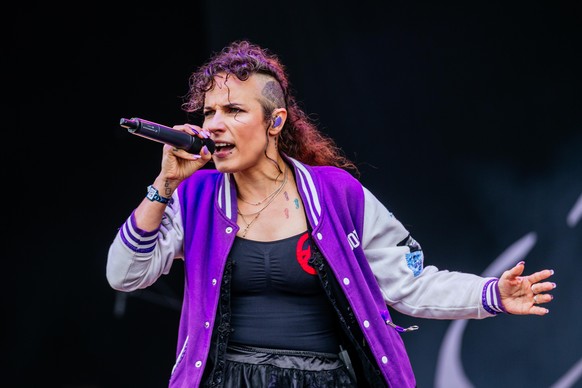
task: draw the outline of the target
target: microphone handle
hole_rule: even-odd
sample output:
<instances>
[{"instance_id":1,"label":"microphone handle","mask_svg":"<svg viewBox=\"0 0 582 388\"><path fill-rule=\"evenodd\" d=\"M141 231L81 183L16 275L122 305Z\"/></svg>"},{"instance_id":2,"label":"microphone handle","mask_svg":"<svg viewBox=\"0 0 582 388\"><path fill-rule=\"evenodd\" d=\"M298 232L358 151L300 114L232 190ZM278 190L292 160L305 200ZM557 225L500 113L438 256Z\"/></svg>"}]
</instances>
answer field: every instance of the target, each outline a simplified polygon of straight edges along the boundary
<instances>
[{"instance_id":1,"label":"microphone handle","mask_svg":"<svg viewBox=\"0 0 582 388\"><path fill-rule=\"evenodd\" d=\"M206 145L210 153L213 153L215 149L215 143L210 139L205 139L194 136L154 122L134 117L130 119L121 118L120 125L125 128L132 134L158 142L174 146L174 147L185 150L190 153L199 154L203 146Z\"/></svg>"}]
</instances>

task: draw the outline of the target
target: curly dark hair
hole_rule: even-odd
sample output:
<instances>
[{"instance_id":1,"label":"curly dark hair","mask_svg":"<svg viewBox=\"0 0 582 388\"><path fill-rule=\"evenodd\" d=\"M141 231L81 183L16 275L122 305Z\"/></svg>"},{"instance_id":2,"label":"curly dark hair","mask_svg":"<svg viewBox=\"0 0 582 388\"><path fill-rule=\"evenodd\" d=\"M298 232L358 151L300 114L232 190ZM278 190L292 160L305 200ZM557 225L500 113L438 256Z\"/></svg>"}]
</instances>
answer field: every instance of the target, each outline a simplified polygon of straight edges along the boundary
<instances>
[{"instance_id":1,"label":"curly dark hair","mask_svg":"<svg viewBox=\"0 0 582 388\"><path fill-rule=\"evenodd\" d=\"M347 158L333 139L322 133L299 106L290 89L290 84L286 69L277 56L268 50L248 41L233 41L221 51L213 55L210 60L190 76L188 93L182 107L187 113L199 113L203 107L206 92L212 89L215 84L215 76L220 73L225 73L227 77L233 75L243 82L253 74L262 74L272 77L277 81L272 88L272 98L261 98L265 122L271 119L272 111L277 108L287 108L287 119L280 133L279 146L280 151L309 165L329 165L341 168L358 177L359 172L354 163Z\"/></svg>"}]
</instances>

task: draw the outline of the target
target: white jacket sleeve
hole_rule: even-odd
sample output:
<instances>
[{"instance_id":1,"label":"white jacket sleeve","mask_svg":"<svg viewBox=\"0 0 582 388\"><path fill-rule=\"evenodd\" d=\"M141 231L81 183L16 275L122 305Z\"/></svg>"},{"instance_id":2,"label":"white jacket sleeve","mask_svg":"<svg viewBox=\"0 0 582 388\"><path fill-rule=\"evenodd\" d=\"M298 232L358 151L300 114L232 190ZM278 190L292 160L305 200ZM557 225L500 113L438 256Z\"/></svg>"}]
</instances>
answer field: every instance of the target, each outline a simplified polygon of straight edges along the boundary
<instances>
[{"instance_id":1,"label":"white jacket sleeve","mask_svg":"<svg viewBox=\"0 0 582 388\"><path fill-rule=\"evenodd\" d=\"M111 287L116 290L129 292L145 288L151 285L163 274L168 274L175 258L183 258L183 228L177 191L173 194L171 202L166 208L160 227L153 231L146 231L139 229L136 225L133 212L118 231L108 251L106 270L106 277Z\"/></svg>"},{"instance_id":2,"label":"white jacket sleeve","mask_svg":"<svg viewBox=\"0 0 582 388\"><path fill-rule=\"evenodd\" d=\"M409 232L393 214L365 187L365 213L362 242L365 254L384 296L386 303L401 313L417 317L439 319L464 319L473 318L477 319L493 316L498 312L488 306L489 312L484 306L486 300L492 300L486 294L496 291L496 278L485 278L471 274L444 270L440 270L434 266L424 266L424 256L420 245L411 237Z\"/></svg>"}]
</instances>

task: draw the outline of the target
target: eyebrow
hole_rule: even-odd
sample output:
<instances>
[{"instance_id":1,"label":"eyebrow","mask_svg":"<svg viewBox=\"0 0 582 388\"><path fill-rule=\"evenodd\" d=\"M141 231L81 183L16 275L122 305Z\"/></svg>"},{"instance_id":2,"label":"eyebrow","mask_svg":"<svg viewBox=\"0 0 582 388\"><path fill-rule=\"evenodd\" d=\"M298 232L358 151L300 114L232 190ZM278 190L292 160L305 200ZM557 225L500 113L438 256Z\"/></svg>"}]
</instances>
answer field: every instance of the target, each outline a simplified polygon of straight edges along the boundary
<instances>
[{"instance_id":1,"label":"eyebrow","mask_svg":"<svg viewBox=\"0 0 582 388\"><path fill-rule=\"evenodd\" d=\"M225 105L223 105L220 107L227 108L239 108L244 106L244 104L234 103L229 103ZM208 106L204 106L204 108L202 108L206 111L207 110L211 110L214 109Z\"/></svg>"}]
</instances>

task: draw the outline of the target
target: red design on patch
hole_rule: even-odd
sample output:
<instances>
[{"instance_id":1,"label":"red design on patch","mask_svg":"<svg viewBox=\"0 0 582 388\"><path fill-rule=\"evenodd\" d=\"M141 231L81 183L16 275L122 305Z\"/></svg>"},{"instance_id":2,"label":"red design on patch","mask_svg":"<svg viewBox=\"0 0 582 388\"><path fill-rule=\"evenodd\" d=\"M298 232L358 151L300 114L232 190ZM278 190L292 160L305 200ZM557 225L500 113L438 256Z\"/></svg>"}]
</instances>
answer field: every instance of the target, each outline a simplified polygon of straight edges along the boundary
<instances>
[{"instance_id":1,"label":"red design on patch","mask_svg":"<svg viewBox=\"0 0 582 388\"><path fill-rule=\"evenodd\" d=\"M299 264L304 271L311 275L316 275L316 271L313 267L308 264L308 261L311 257L311 248L309 243L304 248L305 242L309 239L309 235L307 232L301 236L298 241L296 247L296 257Z\"/></svg>"}]
</instances>

